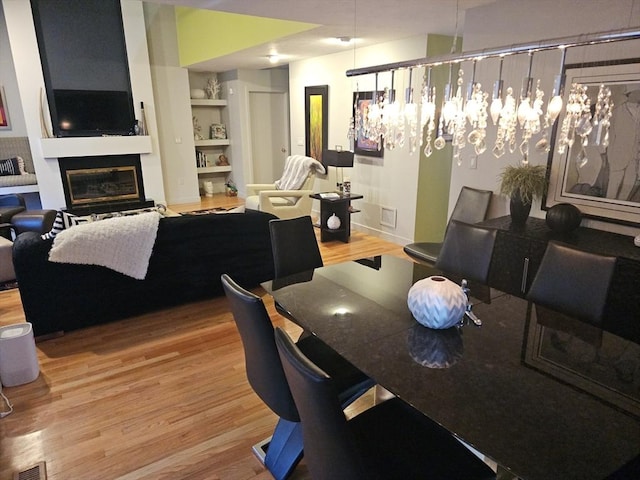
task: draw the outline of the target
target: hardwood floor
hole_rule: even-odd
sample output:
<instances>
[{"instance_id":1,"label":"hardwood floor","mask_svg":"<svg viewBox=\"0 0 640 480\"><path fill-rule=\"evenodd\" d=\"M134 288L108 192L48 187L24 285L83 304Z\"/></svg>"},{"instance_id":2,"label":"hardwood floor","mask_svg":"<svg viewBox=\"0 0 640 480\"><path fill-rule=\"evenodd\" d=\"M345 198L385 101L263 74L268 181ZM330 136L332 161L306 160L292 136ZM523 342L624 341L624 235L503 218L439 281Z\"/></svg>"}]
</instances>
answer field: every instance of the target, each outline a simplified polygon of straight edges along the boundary
<instances>
[{"instance_id":1,"label":"hardwood floor","mask_svg":"<svg viewBox=\"0 0 640 480\"><path fill-rule=\"evenodd\" d=\"M14 473L45 461L49 480L89 479L156 480L268 479L272 478L252 453L250 447L271 434L276 418L255 395L246 381L242 345L224 297L212 299L68 333L62 337L37 343L41 371L39 378L31 383L2 390L14 404L14 412L0 421L0 480L11 480ZM320 244L325 264L381 254L404 256L402 247L353 231L350 243L332 242ZM18 289L0 292L0 326L24 321ZM217 206L231 207L243 202L237 198L221 196L203 200L202 204L174 205L170 209L179 212ZM258 287L255 292L262 295L275 324L296 335L300 329L276 313L270 296ZM350 409L352 413L373 402L369 394ZM292 477L297 480L309 478L303 462Z\"/></svg>"}]
</instances>

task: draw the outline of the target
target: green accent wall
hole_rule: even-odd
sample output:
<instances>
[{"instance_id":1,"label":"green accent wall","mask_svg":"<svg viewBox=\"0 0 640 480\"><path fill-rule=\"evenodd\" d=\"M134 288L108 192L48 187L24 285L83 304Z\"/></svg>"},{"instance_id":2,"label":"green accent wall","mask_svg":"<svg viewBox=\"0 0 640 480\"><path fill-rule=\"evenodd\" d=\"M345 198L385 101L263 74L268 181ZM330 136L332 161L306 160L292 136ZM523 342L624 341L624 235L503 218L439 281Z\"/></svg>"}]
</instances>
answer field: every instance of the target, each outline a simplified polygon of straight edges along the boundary
<instances>
[{"instance_id":1,"label":"green accent wall","mask_svg":"<svg viewBox=\"0 0 640 480\"><path fill-rule=\"evenodd\" d=\"M201 62L267 43L275 40L318 27L316 24L288 21L185 7L175 7L180 65L184 67ZM265 56L270 53L265 50Z\"/></svg>"},{"instance_id":2,"label":"green accent wall","mask_svg":"<svg viewBox=\"0 0 640 480\"><path fill-rule=\"evenodd\" d=\"M420 160L418 177L417 200L414 240L420 242L441 242L446 228L452 164L452 147L448 141L445 148L441 150L433 149L432 155L428 158L424 153L424 144L420 152ZM431 68L431 84L436 87L436 115L439 117L445 84L449 81L449 65L444 65ZM440 35L427 35L427 57L450 53L453 37ZM457 69L454 64L452 75L452 84L457 80ZM433 136L433 140L437 135L437 126ZM458 49L461 44L461 38L459 38Z\"/></svg>"}]
</instances>

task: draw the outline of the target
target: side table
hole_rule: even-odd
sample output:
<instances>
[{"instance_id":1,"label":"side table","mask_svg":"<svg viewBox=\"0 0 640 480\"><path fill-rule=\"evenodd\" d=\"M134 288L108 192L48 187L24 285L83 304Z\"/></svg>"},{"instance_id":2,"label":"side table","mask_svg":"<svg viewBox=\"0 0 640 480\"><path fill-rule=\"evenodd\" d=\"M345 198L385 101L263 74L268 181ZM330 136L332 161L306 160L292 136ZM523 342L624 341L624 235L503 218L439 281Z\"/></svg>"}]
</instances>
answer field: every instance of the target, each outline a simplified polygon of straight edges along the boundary
<instances>
[{"instance_id":1,"label":"side table","mask_svg":"<svg viewBox=\"0 0 640 480\"><path fill-rule=\"evenodd\" d=\"M345 243L349 241L350 233L350 219L351 213L355 213L360 211L351 207L351 200L363 199L363 195L352 193L348 195L340 193L336 193L329 196L325 193L316 193L309 196L320 201L320 213L321 243L335 239L341 240ZM334 213L340 220L340 227L337 229L330 229L327 225L327 221Z\"/></svg>"}]
</instances>

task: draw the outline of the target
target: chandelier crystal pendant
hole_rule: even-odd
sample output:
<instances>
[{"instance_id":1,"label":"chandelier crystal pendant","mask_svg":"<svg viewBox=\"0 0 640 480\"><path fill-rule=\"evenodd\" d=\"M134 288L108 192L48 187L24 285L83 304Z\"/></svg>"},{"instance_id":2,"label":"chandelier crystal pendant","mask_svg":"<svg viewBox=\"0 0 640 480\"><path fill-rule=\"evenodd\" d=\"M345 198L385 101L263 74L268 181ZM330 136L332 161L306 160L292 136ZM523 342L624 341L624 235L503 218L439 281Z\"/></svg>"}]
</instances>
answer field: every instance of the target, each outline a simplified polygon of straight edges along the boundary
<instances>
[{"instance_id":1,"label":"chandelier crystal pendant","mask_svg":"<svg viewBox=\"0 0 640 480\"><path fill-rule=\"evenodd\" d=\"M414 101L412 82L412 77L413 69L409 69L409 86L407 94L408 98L404 108L404 119L408 128L409 150L410 154L414 153L417 149L419 144L418 125L418 105Z\"/></svg>"},{"instance_id":2,"label":"chandelier crystal pendant","mask_svg":"<svg viewBox=\"0 0 640 480\"><path fill-rule=\"evenodd\" d=\"M504 56L501 56L500 61L499 75L498 79L494 84L493 94L492 101L490 107L490 114L492 119L493 125L497 125L503 105L502 98L503 89L502 70L503 66Z\"/></svg>"},{"instance_id":3,"label":"chandelier crystal pendant","mask_svg":"<svg viewBox=\"0 0 640 480\"><path fill-rule=\"evenodd\" d=\"M595 137L594 142L595 144L606 148L609 144L609 133L610 121L614 105L610 98L612 94L610 88L604 85L600 85L595 108L595 112L593 118L593 125L595 129Z\"/></svg>"},{"instance_id":4,"label":"chandelier crystal pendant","mask_svg":"<svg viewBox=\"0 0 640 480\"><path fill-rule=\"evenodd\" d=\"M565 111L565 116L562 123L558 143L558 153L563 154L572 147L575 140L576 133L579 135L590 133L592 126L589 118L587 122L587 119L590 114L590 101L586 93L587 87L578 83L572 83Z\"/></svg>"},{"instance_id":5,"label":"chandelier crystal pendant","mask_svg":"<svg viewBox=\"0 0 640 480\"><path fill-rule=\"evenodd\" d=\"M511 153L515 152L517 119L516 110L516 101L513 95L513 88L508 86L506 93L503 107L500 113L498 124L497 135L493 153L496 158L502 157L505 153L505 145Z\"/></svg>"},{"instance_id":6,"label":"chandelier crystal pendant","mask_svg":"<svg viewBox=\"0 0 640 480\"><path fill-rule=\"evenodd\" d=\"M475 155L476 157L486 151L486 131L488 114L487 113L487 102L488 94L482 91L481 83L475 82L475 70L476 64L474 60L473 69L472 80L469 86L469 93L465 108L466 117L472 129L467 137L467 141L474 146ZM476 161L477 157L471 161Z\"/></svg>"},{"instance_id":7,"label":"chandelier crystal pendant","mask_svg":"<svg viewBox=\"0 0 640 480\"><path fill-rule=\"evenodd\" d=\"M464 82L463 77L464 73L461 67L458 71L458 75L456 93L452 100L453 109L452 118L448 132L452 134L453 157L456 161L457 165L460 166L462 161L460 154L460 150L466 146L466 125L467 119L464 107L464 99L462 93L462 86Z\"/></svg>"},{"instance_id":8,"label":"chandelier crystal pendant","mask_svg":"<svg viewBox=\"0 0 640 480\"><path fill-rule=\"evenodd\" d=\"M433 152L431 145L432 137L435 130L436 122L436 107L435 103L436 97L436 91L435 87L431 87L431 67L428 68L426 83L423 85L420 112L420 132L424 131L426 125L425 145L424 152L428 158ZM421 147L423 145L421 137L420 143Z\"/></svg>"}]
</instances>

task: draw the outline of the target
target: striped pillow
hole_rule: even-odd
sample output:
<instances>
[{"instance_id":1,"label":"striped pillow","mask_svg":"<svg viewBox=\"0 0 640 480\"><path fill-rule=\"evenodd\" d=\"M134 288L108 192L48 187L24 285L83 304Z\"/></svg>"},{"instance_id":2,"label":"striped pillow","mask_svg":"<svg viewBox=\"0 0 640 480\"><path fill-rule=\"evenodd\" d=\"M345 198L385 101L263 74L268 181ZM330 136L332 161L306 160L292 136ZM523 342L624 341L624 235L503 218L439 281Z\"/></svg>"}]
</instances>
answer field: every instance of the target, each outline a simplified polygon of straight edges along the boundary
<instances>
[{"instance_id":1,"label":"striped pillow","mask_svg":"<svg viewBox=\"0 0 640 480\"><path fill-rule=\"evenodd\" d=\"M53 239L59 233L64 230L73 226L90 222L91 218L90 217L74 215L65 211L60 211L57 212L51 231L41 235L42 240Z\"/></svg>"},{"instance_id":2,"label":"striped pillow","mask_svg":"<svg viewBox=\"0 0 640 480\"><path fill-rule=\"evenodd\" d=\"M0 176L21 175L26 173L24 169L24 161L22 157L17 156L12 158L4 159L0 160Z\"/></svg>"}]
</instances>

